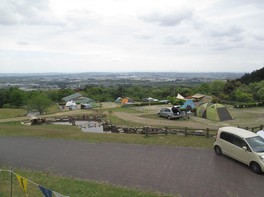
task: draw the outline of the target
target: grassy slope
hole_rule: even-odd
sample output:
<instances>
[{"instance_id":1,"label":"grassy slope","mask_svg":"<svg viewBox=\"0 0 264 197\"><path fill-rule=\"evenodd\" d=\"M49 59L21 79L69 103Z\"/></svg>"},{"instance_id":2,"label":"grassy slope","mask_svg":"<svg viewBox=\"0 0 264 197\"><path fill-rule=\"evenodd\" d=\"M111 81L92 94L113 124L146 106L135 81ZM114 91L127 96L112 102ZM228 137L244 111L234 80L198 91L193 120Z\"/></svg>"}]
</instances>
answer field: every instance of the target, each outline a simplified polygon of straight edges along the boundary
<instances>
[{"instance_id":1,"label":"grassy slope","mask_svg":"<svg viewBox=\"0 0 264 197\"><path fill-rule=\"evenodd\" d=\"M157 193L149 192L117 186L103 183L81 180L77 179L58 176L55 176L51 174L42 172L38 172L29 170L13 169L14 172L31 181L35 183L39 184L48 189L65 195L80 197L88 197L86 196L95 197L99 197L103 196L108 197L114 197L118 196L129 197L151 197L170 196ZM10 190L11 180L9 172L0 172L0 197L10 197ZM13 185L12 183L13 190L12 194L15 197L25 196L23 190L19 185L15 175L12 175ZM33 184L28 181L27 192L29 196L42 196L42 195L37 185ZM5 168L0 166L0 169L7 169Z\"/></svg>"},{"instance_id":2,"label":"grassy slope","mask_svg":"<svg viewBox=\"0 0 264 197\"><path fill-rule=\"evenodd\" d=\"M180 146L191 147L208 148L212 148L213 140L212 138L208 139L204 137L197 137L189 136L187 137L175 135L150 135L149 137L145 137L145 135L139 134L130 134L108 133L86 133L82 132L76 127L72 127L60 125L55 125L33 126L28 126L20 125L20 123L0 123L0 136L27 136L32 137L53 138L57 138L69 140L78 140L90 142L108 142L119 143L142 144L150 144L167 145Z\"/></svg>"},{"instance_id":3,"label":"grassy slope","mask_svg":"<svg viewBox=\"0 0 264 197\"><path fill-rule=\"evenodd\" d=\"M0 119L11 118L24 116L26 114L26 110L22 109L12 109L0 108Z\"/></svg>"}]
</instances>

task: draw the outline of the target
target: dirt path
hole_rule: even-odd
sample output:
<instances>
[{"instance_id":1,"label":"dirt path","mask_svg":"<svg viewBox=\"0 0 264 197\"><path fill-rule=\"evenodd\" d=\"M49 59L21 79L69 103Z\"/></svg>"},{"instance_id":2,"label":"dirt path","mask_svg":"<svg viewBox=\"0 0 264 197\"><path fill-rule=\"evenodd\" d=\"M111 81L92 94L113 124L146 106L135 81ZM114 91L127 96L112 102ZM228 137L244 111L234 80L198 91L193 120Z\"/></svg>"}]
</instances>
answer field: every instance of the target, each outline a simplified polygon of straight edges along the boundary
<instances>
[{"instance_id":1,"label":"dirt path","mask_svg":"<svg viewBox=\"0 0 264 197\"><path fill-rule=\"evenodd\" d=\"M191 117L191 119L184 119L168 120L164 118L153 119L142 117L142 114L138 113L129 113L119 112L115 112L114 115L115 115L121 119L126 120L132 122L139 123L143 124L147 126L160 126L164 127L165 126L184 127L194 128L201 129L205 129L209 127L212 129L218 129L221 125L222 124L213 123L209 123L212 121L206 121L205 119L204 123L198 122L195 120L198 118L194 117Z\"/></svg>"}]
</instances>

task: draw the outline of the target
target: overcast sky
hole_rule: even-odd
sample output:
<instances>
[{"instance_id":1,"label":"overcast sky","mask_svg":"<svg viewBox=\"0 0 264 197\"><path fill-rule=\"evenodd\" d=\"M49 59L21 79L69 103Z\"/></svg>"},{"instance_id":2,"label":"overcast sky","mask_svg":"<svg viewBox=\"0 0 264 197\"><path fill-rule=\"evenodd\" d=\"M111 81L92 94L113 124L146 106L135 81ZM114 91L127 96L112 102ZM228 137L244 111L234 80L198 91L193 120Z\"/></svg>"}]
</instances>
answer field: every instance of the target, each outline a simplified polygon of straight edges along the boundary
<instances>
[{"instance_id":1,"label":"overcast sky","mask_svg":"<svg viewBox=\"0 0 264 197\"><path fill-rule=\"evenodd\" d=\"M131 72L135 71L158 72L251 72L264 66L264 0L120 0L0 0L0 73L81 72Z\"/></svg>"}]
</instances>

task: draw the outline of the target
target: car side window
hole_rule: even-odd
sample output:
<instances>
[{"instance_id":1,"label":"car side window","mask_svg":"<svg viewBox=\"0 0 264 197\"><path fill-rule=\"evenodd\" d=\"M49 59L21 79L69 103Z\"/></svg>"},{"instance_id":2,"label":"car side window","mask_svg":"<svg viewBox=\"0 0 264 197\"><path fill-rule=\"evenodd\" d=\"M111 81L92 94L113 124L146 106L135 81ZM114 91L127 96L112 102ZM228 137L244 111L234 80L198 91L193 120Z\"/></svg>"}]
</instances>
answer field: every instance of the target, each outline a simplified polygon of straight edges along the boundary
<instances>
[{"instance_id":1,"label":"car side window","mask_svg":"<svg viewBox=\"0 0 264 197\"><path fill-rule=\"evenodd\" d=\"M232 134L227 133L225 132L221 132L220 137L222 139L228 142L233 143L233 138Z\"/></svg>"},{"instance_id":2,"label":"car side window","mask_svg":"<svg viewBox=\"0 0 264 197\"><path fill-rule=\"evenodd\" d=\"M233 136L233 144L241 148L244 146L247 146L244 140L237 136Z\"/></svg>"}]
</instances>

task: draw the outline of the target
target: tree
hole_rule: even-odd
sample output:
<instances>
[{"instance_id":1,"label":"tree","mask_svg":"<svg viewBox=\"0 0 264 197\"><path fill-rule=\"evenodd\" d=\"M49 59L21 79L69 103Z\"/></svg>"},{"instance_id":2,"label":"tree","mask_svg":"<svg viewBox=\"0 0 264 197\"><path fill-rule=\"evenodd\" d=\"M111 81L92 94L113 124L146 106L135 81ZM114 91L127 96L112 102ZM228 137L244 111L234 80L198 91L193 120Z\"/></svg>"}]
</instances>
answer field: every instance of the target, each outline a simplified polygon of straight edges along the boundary
<instances>
[{"instance_id":1,"label":"tree","mask_svg":"<svg viewBox=\"0 0 264 197\"><path fill-rule=\"evenodd\" d=\"M1 109L4 105L5 104L7 103L9 99L8 94L8 93L7 89L0 89L0 107Z\"/></svg>"},{"instance_id":2,"label":"tree","mask_svg":"<svg viewBox=\"0 0 264 197\"><path fill-rule=\"evenodd\" d=\"M222 92L224 88L225 84L225 82L218 80L216 80L210 83L210 93L216 96L218 96L220 92Z\"/></svg>"},{"instance_id":3,"label":"tree","mask_svg":"<svg viewBox=\"0 0 264 197\"><path fill-rule=\"evenodd\" d=\"M204 83L195 88L195 92L203 94L206 94L210 92L210 87L209 83Z\"/></svg>"},{"instance_id":4,"label":"tree","mask_svg":"<svg viewBox=\"0 0 264 197\"><path fill-rule=\"evenodd\" d=\"M10 104L14 106L16 106L16 108L18 108L24 105L25 103L25 101L26 95L24 91L20 90L17 88L11 88L10 91Z\"/></svg>"},{"instance_id":5,"label":"tree","mask_svg":"<svg viewBox=\"0 0 264 197\"><path fill-rule=\"evenodd\" d=\"M183 104L185 101L181 99L177 99L176 97L171 97L169 96L167 97L171 104L174 105L183 105Z\"/></svg>"},{"instance_id":6,"label":"tree","mask_svg":"<svg viewBox=\"0 0 264 197\"><path fill-rule=\"evenodd\" d=\"M234 93L235 99L236 101L241 102L252 102L254 101L252 95L252 94L245 92L241 91L240 89L236 89Z\"/></svg>"},{"instance_id":7,"label":"tree","mask_svg":"<svg viewBox=\"0 0 264 197\"><path fill-rule=\"evenodd\" d=\"M259 97L260 100L263 101L264 101L264 87L262 87L257 93Z\"/></svg>"},{"instance_id":8,"label":"tree","mask_svg":"<svg viewBox=\"0 0 264 197\"><path fill-rule=\"evenodd\" d=\"M28 103L28 107L27 105L28 111L30 111L35 110L41 114L42 114L47 111L47 108L51 105L51 101L46 94L42 93L37 93L39 94L34 94L31 98Z\"/></svg>"}]
</instances>

